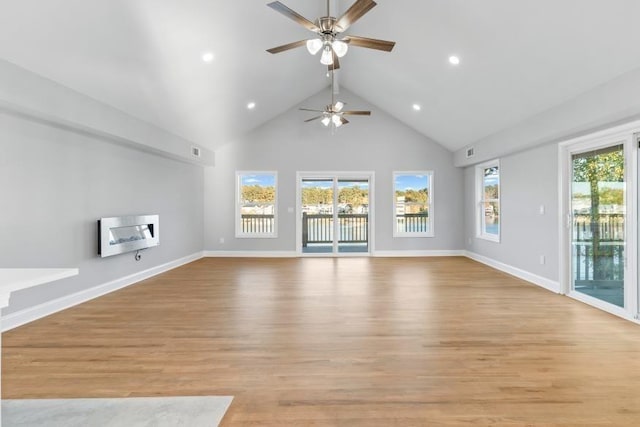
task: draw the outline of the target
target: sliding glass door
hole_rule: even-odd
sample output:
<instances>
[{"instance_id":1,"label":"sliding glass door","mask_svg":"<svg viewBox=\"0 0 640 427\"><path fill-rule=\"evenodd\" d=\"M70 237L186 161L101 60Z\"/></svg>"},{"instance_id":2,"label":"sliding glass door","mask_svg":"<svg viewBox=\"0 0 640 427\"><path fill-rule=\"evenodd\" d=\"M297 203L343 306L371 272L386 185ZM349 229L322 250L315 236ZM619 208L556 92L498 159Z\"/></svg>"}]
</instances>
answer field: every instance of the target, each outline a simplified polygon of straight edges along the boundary
<instances>
[{"instance_id":1,"label":"sliding glass door","mask_svg":"<svg viewBox=\"0 0 640 427\"><path fill-rule=\"evenodd\" d=\"M304 174L300 173L298 179L299 197L298 208L299 214L298 223L300 252L304 254L367 254L370 250L370 176L352 176L324 174Z\"/></svg>"},{"instance_id":2,"label":"sliding glass door","mask_svg":"<svg viewBox=\"0 0 640 427\"><path fill-rule=\"evenodd\" d=\"M369 179L338 179L337 184L338 193L337 194L338 209L337 222L337 246L338 252L345 253L369 253Z\"/></svg>"},{"instance_id":3,"label":"sliding glass door","mask_svg":"<svg viewBox=\"0 0 640 427\"><path fill-rule=\"evenodd\" d=\"M571 200L572 226L571 230L572 242L572 286L574 291L624 309L625 303L625 270L626 222L627 216L624 144L619 143L571 154Z\"/></svg>"},{"instance_id":4,"label":"sliding glass door","mask_svg":"<svg viewBox=\"0 0 640 427\"><path fill-rule=\"evenodd\" d=\"M301 201L302 239L301 244L303 253L334 253L334 228L335 198L334 183L333 179L321 178L311 179L303 179L301 185Z\"/></svg>"}]
</instances>

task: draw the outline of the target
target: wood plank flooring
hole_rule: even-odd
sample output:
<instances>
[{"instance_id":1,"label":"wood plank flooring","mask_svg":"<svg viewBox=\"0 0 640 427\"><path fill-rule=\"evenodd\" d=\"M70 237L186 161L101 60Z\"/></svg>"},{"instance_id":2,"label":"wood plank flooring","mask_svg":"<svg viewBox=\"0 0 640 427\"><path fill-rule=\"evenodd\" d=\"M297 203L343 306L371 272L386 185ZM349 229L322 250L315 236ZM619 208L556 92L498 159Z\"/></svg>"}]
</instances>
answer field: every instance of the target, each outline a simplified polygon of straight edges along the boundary
<instances>
[{"instance_id":1,"label":"wood plank flooring","mask_svg":"<svg viewBox=\"0 0 640 427\"><path fill-rule=\"evenodd\" d=\"M204 259L3 334L2 389L3 398L42 398L210 395L236 396L222 426L277 426L290 425L343 426L640 426L640 327L570 299L549 292L465 258L392 258Z\"/></svg>"}]
</instances>

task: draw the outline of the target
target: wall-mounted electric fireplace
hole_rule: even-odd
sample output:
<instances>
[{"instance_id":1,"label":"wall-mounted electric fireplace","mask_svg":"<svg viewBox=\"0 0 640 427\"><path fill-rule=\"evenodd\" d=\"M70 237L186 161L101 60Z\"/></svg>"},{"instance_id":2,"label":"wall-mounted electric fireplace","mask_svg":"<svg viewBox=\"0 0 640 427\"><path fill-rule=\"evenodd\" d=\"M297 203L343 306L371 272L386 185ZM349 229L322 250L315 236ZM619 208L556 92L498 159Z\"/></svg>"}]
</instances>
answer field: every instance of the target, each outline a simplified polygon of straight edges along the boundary
<instances>
[{"instance_id":1,"label":"wall-mounted electric fireplace","mask_svg":"<svg viewBox=\"0 0 640 427\"><path fill-rule=\"evenodd\" d=\"M159 245L159 215L141 215L139 216L129 216L102 218L98 220L99 240L99 248L98 252L101 257L105 257L128 252L140 250Z\"/></svg>"}]
</instances>

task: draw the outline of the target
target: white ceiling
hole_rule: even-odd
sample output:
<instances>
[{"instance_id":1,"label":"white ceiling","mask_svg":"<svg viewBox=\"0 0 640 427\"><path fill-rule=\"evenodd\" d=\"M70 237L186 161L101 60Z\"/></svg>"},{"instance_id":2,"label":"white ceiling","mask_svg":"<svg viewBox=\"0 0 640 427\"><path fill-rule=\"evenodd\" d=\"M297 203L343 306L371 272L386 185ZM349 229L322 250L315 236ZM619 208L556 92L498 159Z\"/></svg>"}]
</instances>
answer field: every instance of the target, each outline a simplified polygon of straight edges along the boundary
<instances>
[{"instance_id":1,"label":"white ceiling","mask_svg":"<svg viewBox=\"0 0 640 427\"><path fill-rule=\"evenodd\" d=\"M286 111L327 86L326 69L302 48L271 56L265 49L309 37L311 33L265 5L268 0L0 0L0 57L195 142L215 149ZM339 84L453 151L516 124L640 66L640 26L636 22L640 12L640 0L376 0L379 4L345 33L397 41L392 53L352 47L342 62ZM325 0L280 0L312 21L323 13ZM332 3L341 15L355 0L336 0ZM216 56L211 64L202 63L201 54L210 49ZM460 55L462 63L456 68L446 60L452 54ZM254 111L245 109L249 100L258 103ZM423 111L414 112L411 105L420 102ZM366 126L366 120L359 120L356 126Z\"/></svg>"}]
</instances>

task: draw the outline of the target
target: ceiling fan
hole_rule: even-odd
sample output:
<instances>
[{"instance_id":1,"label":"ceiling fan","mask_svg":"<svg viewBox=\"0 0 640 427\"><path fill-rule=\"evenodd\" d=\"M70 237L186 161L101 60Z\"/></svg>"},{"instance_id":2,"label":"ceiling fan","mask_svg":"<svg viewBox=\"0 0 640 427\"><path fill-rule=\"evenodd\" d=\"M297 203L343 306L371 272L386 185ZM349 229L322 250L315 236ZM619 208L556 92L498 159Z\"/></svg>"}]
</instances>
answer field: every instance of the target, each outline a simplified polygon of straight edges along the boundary
<instances>
[{"instance_id":1,"label":"ceiling fan","mask_svg":"<svg viewBox=\"0 0 640 427\"><path fill-rule=\"evenodd\" d=\"M322 50L321 63L328 66L329 71L340 68L339 59L346 54L349 45L391 52L396 42L349 35L340 38L341 34L370 10L378 4L372 0L357 0L339 19L330 15L329 0L327 0L327 15L312 22L283 4L278 0L267 5L311 31L317 34L316 38L298 41L266 50L273 54L285 51L305 45L313 56Z\"/></svg>"},{"instance_id":2,"label":"ceiling fan","mask_svg":"<svg viewBox=\"0 0 640 427\"><path fill-rule=\"evenodd\" d=\"M307 108L300 108L301 111L307 111L316 112L321 114L304 121L309 122L320 119L322 124L327 127L332 124L337 128L350 122L343 116L348 115L355 115L370 116L372 111L361 111L355 110L347 111L343 111L344 103L339 101L335 102L334 79L334 71L331 71L331 89L332 97L330 105L325 106L324 110L311 109Z\"/></svg>"}]
</instances>

